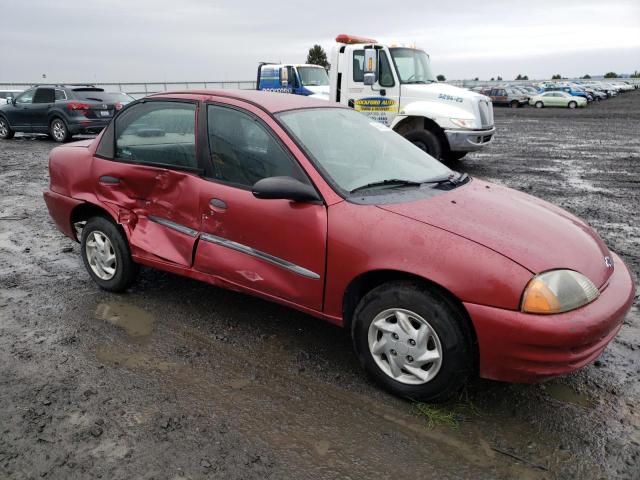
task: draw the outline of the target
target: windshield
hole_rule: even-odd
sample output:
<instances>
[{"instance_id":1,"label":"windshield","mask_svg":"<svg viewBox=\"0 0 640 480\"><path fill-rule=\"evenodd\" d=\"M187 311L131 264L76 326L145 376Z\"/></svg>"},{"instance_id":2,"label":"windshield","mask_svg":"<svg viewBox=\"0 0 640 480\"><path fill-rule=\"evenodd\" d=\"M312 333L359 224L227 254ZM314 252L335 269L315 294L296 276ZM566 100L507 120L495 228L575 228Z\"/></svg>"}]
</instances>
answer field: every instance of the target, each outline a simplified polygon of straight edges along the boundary
<instances>
[{"instance_id":1,"label":"windshield","mask_svg":"<svg viewBox=\"0 0 640 480\"><path fill-rule=\"evenodd\" d=\"M329 85L329 79L326 71L324 68L304 67L297 67L298 72L301 82L303 86L324 86Z\"/></svg>"},{"instance_id":2,"label":"windshield","mask_svg":"<svg viewBox=\"0 0 640 480\"><path fill-rule=\"evenodd\" d=\"M424 51L415 49L405 48L390 48L392 58L399 76L401 84L411 84L432 83L437 81L430 68L429 56Z\"/></svg>"},{"instance_id":3,"label":"windshield","mask_svg":"<svg viewBox=\"0 0 640 480\"><path fill-rule=\"evenodd\" d=\"M123 104L133 102L134 98L127 94L123 92L108 92L96 90L88 91L78 90L74 90L74 93L77 98L83 100L89 100L101 102L110 103L119 102Z\"/></svg>"},{"instance_id":4,"label":"windshield","mask_svg":"<svg viewBox=\"0 0 640 480\"><path fill-rule=\"evenodd\" d=\"M295 137L329 180L343 192L350 192L365 185L393 180L421 183L454 174L451 170L389 128L353 110L338 108L314 108L284 112L277 115L291 134ZM397 187L397 183L374 187L383 189Z\"/></svg>"}]
</instances>

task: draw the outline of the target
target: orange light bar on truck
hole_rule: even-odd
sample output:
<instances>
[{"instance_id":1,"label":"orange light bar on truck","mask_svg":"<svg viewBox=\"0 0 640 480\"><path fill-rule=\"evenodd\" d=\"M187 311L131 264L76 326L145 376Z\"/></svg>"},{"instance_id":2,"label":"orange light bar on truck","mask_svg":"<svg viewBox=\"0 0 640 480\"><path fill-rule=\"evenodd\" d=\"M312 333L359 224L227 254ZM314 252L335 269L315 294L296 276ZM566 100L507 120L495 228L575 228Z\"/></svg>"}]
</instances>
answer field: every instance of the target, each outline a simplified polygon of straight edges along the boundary
<instances>
[{"instance_id":1,"label":"orange light bar on truck","mask_svg":"<svg viewBox=\"0 0 640 480\"><path fill-rule=\"evenodd\" d=\"M362 44L377 43L377 41L369 38L350 35L345 34L341 34L336 37L335 41L338 43L349 44Z\"/></svg>"}]
</instances>

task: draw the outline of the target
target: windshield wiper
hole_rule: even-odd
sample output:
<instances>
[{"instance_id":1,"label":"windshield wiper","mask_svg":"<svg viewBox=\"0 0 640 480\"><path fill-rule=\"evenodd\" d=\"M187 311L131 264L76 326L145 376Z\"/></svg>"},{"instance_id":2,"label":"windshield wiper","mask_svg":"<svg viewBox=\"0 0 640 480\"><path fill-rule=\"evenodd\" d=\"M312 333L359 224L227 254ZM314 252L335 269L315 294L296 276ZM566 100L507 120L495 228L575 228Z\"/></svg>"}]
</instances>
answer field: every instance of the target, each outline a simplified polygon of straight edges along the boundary
<instances>
[{"instance_id":1,"label":"windshield wiper","mask_svg":"<svg viewBox=\"0 0 640 480\"><path fill-rule=\"evenodd\" d=\"M422 182L426 184L436 184L449 183L453 185L458 185L466 182L469 178L468 173L461 173L455 172L446 176L439 177Z\"/></svg>"},{"instance_id":2,"label":"windshield wiper","mask_svg":"<svg viewBox=\"0 0 640 480\"><path fill-rule=\"evenodd\" d=\"M353 193L359 191L381 186L387 186L391 188L397 187L408 186L420 186L421 182L399 179L387 179L380 181L374 182L363 185L351 190L349 193Z\"/></svg>"}]
</instances>

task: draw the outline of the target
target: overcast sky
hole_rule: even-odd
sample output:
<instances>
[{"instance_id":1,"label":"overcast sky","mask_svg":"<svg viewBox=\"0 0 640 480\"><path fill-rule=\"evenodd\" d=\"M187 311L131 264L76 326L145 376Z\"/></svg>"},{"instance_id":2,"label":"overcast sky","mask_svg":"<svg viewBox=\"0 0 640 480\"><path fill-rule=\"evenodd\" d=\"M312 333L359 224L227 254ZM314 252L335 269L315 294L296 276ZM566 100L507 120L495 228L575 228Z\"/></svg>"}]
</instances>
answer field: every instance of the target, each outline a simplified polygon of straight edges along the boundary
<instances>
[{"instance_id":1,"label":"overcast sky","mask_svg":"<svg viewBox=\"0 0 640 480\"><path fill-rule=\"evenodd\" d=\"M0 0L0 81L38 81L45 72L48 80L62 82L246 80L254 79L257 61L304 62L309 47L318 42L329 52L338 33L359 34L387 42L413 44L424 49L431 55L434 72L445 74L448 79L501 76L508 80L519 73L535 78L547 78L556 73L568 76L640 70L640 0L569 0L491 1L463 0L440 2L420 0L351 2L327 0L315 2L248 0L42 0Z\"/></svg>"}]
</instances>

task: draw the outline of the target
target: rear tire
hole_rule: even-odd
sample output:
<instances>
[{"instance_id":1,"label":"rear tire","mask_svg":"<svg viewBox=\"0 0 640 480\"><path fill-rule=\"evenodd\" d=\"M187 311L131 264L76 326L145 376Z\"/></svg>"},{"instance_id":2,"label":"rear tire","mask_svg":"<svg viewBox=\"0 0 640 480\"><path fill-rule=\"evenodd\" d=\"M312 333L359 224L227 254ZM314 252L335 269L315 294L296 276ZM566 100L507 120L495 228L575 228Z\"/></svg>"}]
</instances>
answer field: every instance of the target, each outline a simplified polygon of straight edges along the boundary
<instances>
[{"instance_id":1,"label":"rear tire","mask_svg":"<svg viewBox=\"0 0 640 480\"><path fill-rule=\"evenodd\" d=\"M139 265L132 260L128 243L125 236L116 224L104 217L98 216L88 220L82 231L81 246L81 255L85 266L90 276L99 287L105 290L113 292L121 292L127 289L135 280L139 271Z\"/></svg>"},{"instance_id":2,"label":"rear tire","mask_svg":"<svg viewBox=\"0 0 640 480\"><path fill-rule=\"evenodd\" d=\"M0 139L10 139L14 137L15 133L11 128L8 122L5 117L1 116L0 117Z\"/></svg>"},{"instance_id":3,"label":"rear tire","mask_svg":"<svg viewBox=\"0 0 640 480\"><path fill-rule=\"evenodd\" d=\"M461 308L450 298L434 288L413 281L398 281L380 285L365 295L356 309L352 326L352 337L355 349L361 363L370 376L383 387L396 395L418 401L441 402L450 398L463 386L474 369L473 337Z\"/></svg>"},{"instance_id":4,"label":"rear tire","mask_svg":"<svg viewBox=\"0 0 640 480\"><path fill-rule=\"evenodd\" d=\"M520 102L513 100L515 101L510 102L509 107L512 108L518 108L520 104L518 103Z\"/></svg>"},{"instance_id":5,"label":"rear tire","mask_svg":"<svg viewBox=\"0 0 640 480\"><path fill-rule=\"evenodd\" d=\"M71 135L65 122L61 119L56 117L51 121L49 133L54 140L59 143L63 143L69 141L72 135Z\"/></svg>"},{"instance_id":6,"label":"rear tire","mask_svg":"<svg viewBox=\"0 0 640 480\"><path fill-rule=\"evenodd\" d=\"M544 105L542 101L538 101L535 103L535 107L538 108L543 108L544 106Z\"/></svg>"},{"instance_id":7,"label":"rear tire","mask_svg":"<svg viewBox=\"0 0 640 480\"><path fill-rule=\"evenodd\" d=\"M568 103L568 107L571 109L575 109L577 107L577 103L575 101L571 101Z\"/></svg>"},{"instance_id":8,"label":"rear tire","mask_svg":"<svg viewBox=\"0 0 640 480\"><path fill-rule=\"evenodd\" d=\"M435 134L430 131L423 129L420 129L414 130L408 132L403 135L406 139L410 141L419 148L438 160L442 160L442 147L438 138Z\"/></svg>"}]
</instances>

